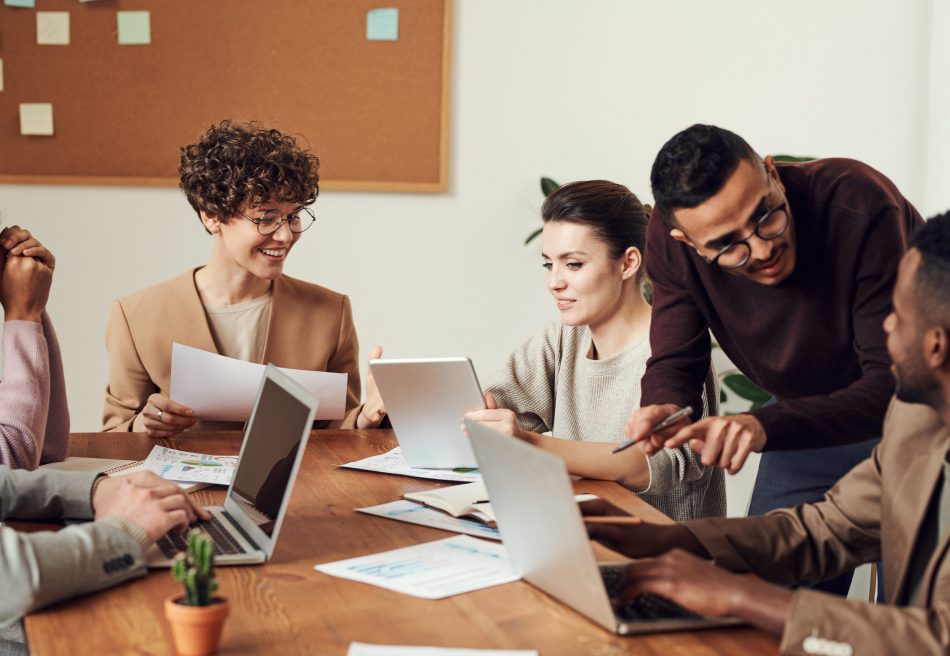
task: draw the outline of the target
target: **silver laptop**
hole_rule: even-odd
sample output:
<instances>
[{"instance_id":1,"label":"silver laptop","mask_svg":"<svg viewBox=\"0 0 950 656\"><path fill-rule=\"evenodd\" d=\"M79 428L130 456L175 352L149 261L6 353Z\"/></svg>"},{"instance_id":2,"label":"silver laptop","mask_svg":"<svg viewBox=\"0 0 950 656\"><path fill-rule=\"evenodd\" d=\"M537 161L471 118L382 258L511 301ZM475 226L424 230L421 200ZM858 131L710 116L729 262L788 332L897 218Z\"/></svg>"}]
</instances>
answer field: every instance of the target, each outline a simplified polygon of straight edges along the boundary
<instances>
[{"instance_id":1,"label":"silver laptop","mask_svg":"<svg viewBox=\"0 0 950 656\"><path fill-rule=\"evenodd\" d=\"M369 365L406 462L412 468L447 468L476 467L476 460L468 439L461 428L461 419L466 412L484 408L484 399L471 360L463 357L448 358L400 359L372 359Z\"/></svg>"},{"instance_id":2,"label":"silver laptop","mask_svg":"<svg viewBox=\"0 0 950 656\"><path fill-rule=\"evenodd\" d=\"M269 560L272 556L306 446L318 403L316 398L303 387L272 365L267 365L252 413L246 427L239 459L223 507L207 507L213 520L196 523L214 540L215 565L258 564ZM184 537L172 531L150 548L147 554L148 567L169 567L176 552L184 549Z\"/></svg>"},{"instance_id":3,"label":"silver laptop","mask_svg":"<svg viewBox=\"0 0 950 656\"><path fill-rule=\"evenodd\" d=\"M701 617L659 597L645 595L621 606L611 602L619 592L623 563L598 564L574 496L572 483L563 460L528 444L469 420L465 420L503 540L514 568L525 580L612 632L622 635L651 632L702 629L741 624L738 620Z\"/></svg>"}]
</instances>

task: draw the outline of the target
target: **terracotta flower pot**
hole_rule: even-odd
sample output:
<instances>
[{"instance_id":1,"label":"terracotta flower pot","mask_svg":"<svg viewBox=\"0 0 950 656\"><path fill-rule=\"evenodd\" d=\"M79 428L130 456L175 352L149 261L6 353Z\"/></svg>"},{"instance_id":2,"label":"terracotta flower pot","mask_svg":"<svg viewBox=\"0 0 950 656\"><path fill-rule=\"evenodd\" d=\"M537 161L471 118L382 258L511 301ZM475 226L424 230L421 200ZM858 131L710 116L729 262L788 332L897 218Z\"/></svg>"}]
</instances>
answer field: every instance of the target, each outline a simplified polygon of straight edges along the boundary
<instances>
[{"instance_id":1,"label":"terracotta flower pot","mask_svg":"<svg viewBox=\"0 0 950 656\"><path fill-rule=\"evenodd\" d=\"M177 652L182 656L205 656L214 653L217 649L223 624L231 608L227 599L217 597L214 604L207 606L189 606L178 603L182 598L179 593L165 599L165 615L171 626Z\"/></svg>"}]
</instances>

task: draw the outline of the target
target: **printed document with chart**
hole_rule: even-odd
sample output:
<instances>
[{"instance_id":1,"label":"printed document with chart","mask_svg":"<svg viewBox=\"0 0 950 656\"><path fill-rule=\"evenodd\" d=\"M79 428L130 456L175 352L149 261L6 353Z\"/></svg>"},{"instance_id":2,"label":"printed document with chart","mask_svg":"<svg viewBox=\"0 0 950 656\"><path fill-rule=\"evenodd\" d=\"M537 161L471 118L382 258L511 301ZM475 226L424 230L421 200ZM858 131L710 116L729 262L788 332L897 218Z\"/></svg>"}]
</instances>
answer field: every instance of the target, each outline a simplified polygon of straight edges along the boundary
<instances>
[{"instance_id":1,"label":"printed document with chart","mask_svg":"<svg viewBox=\"0 0 950 656\"><path fill-rule=\"evenodd\" d=\"M519 580L510 563L503 545L484 541L465 535L453 537L371 555L316 565L316 570L330 575L370 584L398 592L428 599L437 599Z\"/></svg>"}]
</instances>

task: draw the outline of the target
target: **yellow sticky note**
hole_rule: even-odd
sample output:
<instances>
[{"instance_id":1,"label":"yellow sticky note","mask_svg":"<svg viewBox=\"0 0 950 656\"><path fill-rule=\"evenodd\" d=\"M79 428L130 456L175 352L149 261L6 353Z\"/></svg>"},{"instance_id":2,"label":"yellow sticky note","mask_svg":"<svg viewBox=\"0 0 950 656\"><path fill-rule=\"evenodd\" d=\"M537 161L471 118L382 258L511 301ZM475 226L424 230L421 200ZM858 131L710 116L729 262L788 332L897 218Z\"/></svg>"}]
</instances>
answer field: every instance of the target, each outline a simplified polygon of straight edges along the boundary
<instances>
[{"instance_id":1,"label":"yellow sticky note","mask_svg":"<svg viewBox=\"0 0 950 656\"><path fill-rule=\"evenodd\" d=\"M54 133L53 122L53 108L51 103L22 103L19 105L20 117L20 131L22 135L29 135L52 136Z\"/></svg>"},{"instance_id":2,"label":"yellow sticky note","mask_svg":"<svg viewBox=\"0 0 950 656\"><path fill-rule=\"evenodd\" d=\"M37 40L37 44L44 45L69 45L70 41L70 27L69 12L51 11L36 11Z\"/></svg>"}]
</instances>

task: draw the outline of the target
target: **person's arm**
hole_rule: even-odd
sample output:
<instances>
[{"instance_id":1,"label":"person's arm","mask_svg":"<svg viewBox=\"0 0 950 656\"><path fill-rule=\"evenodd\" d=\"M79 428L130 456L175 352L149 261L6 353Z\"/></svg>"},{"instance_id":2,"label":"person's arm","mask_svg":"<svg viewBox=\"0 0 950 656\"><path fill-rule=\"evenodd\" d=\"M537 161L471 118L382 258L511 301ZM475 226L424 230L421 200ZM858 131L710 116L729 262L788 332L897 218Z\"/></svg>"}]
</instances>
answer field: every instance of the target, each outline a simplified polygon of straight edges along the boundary
<instances>
[{"instance_id":1,"label":"person's arm","mask_svg":"<svg viewBox=\"0 0 950 656\"><path fill-rule=\"evenodd\" d=\"M26 613L64 598L103 588L145 573L144 548L121 521L115 520L71 526L56 532L20 533L11 528L0 526L0 580L4 580L4 592L0 597L0 626L9 625ZM0 519L58 520L64 517L86 519L93 518L92 491L98 473L46 471L23 472L0 467Z\"/></svg>"},{"instance_id":2,"label":"person's arm","mask_svg":"<svg viewBox=\"0 0 950 656\"><path fill-rule=\"evenodd\" d=\"M676 550L659 557L641 560L626 566L621 587L621 599L631 599L648 592L669 599L690 610L707 616L738 618L772 634L781 636L780 653L791 655L831 653L866 654L873 656L888 656L893 654L946 655L950 649L950 607L945 590L938 584L934 592L935 603L928 608L908 607L863 602L809 589L793 590L767 582L756 576L735 574L687 552Z\"/></svg>"},{"instance_id":3,"label":"person's arm","mask_svg":"<svg viewBox=\"0 0 950 656\"><path fill-rule=\"evenodd\" d=\"M903 207L889 207L876 217L861 246L858 266L853 284L851 320L854 337L853 347L861 368L861 377L846 387L828 394L797 399L784 399L775 404L755 411L751 414L763 425L767 438L764 449L811 448L862 441L880 436L883 419L895 385L882 324L891 309L891 298L901 254L907 249L910 231L922 221L915 209L904 200Z\"/></svg>"},{"instance_id":4,"label":"person's arm","mask_svg":"<svg viewBox=\"0 0 950 656\"><path fill-rule=\"evenodd\" d=\"M600 516L588 521L588 529L591 537L632 558L656 556L674 549L684 549L698 556L710 557L720 566L735 572L751 572L771 582L789 584L804 581L816 582L831 579L857 566L880 558L881 488L881 445L877 445L870 458L857 466L836 484L821 502L772 511L764 516L741 518L712 518L695 520L664 528L615 517L625 514L602 501L580 504L585 515Z\"/></svg>"},{"instance_id":5,"label":"person's arm","mask_svg":"<svg viewBox=\"0 0 950 656\"><path fill-rule=\"evenodd\" d=\"M146 573L145 551L148 546L171 528L184 526L198 516L209 519L206 512L196 507L178 487L148 472L113 478L82 472L45 471L23 472L0 467L0 518L36 519L81 518L95 517L96 521L67 527L57 532L21 533L0 525L0 580L4 581L4 592L0 597L0 626L8 625L29 612L63 599L111 586Z\"/></svg>"},{"instance_id":6,"label":"person's arm","mask_svg":"<svg viewBox=\"0 0 950 656\"><path fill-rule=\"evenodd\" d=\"M497 408L510 410L516 417L518 426L524 431L538 434L550 431L553 424L556 380L563 329L559 322L552 322L541 332L531 337L509 353L504 364L488 381L484 389L486 393L491 395Z\"/></svg>"},{"instance_id":7,"label":"person's arm","mask_svg":"<svg viewBox=\"0 0 950 656\"><path fill-rule=\"evenodd\" d=\"M0 464L30 469L38 466L44 449L50 405L51 364L49 346L41 324L52 281L55 258L26 231L15 225L0 232L0 244L7 253L0 278L0 299L5 315L3 342L4 354L4 371L0 392ZM63 451L65 444L55 444L55 451ZM26 252L35 253L36 257L24 255Z\"/></svg>"},{"instance_id":8,"label":"person's arm","mask_svg":"<svg viewBox=\"0 0 950 656\"><path fill-rule=\"evenodd\" d=\"M132 426L151 395L160 391L145 369L137 350L121 301L114 301L110 308L107 324L105 341L109 359L109 379L105 390L103 416L103 430L123 432L133 430Z\"/></svg>"},{"instance_id":9,"label":"person's arm","mask_svg":"<svg viewBox=\"0 0 950 656\"><path fill-rule=\"evenodd\" d=\"M49 401L45 436L40 463L59 462L65 459L68 451L70 422L67 399L64 372L60 347L50 317L44 312L41 321L49 355Z\"/></svg>"},{"instance_id":10,"label":"person's arm","mask_svg":"<svg viewBox=\"0 0 950 656\"><path fill-rule=\"evenodd\" d=\"M346 414L343 420L336 420L329 423L328 428L355 428L362 405L360 401L361 391L361 383L358 358L359 346L357 334L353 320L351 305L348 297L343 296L340 321L340 328L337 345L327 365L327 372L347 373Z\"/></svg>"},{"instance_id":11,"label":"person's arm","mask_svg":"<svg viewBox=\"0 0 950 656\"><path fill-rule=\"evenodd\" d=\"M4 366L3 379L0 383L0 464L15 468L34 469L40 464L47 429L50 395L50 367L48 347L41 325L35 321L5 321L3 336Z\"/></svg>"},{"instance_id":12,"label":"person's arm","mask_svg":"<svg viewBox=\"0 0 950 656\"><path fill-rule=\"evenodd\" d=\"M646 268L652 287L653 299L650 332L651 356L641 383L641 407L664 405L695 408L694 419L700 417L701 399L705 379L710 369L711 347L708 323L692 298L696 291L689 288L687 282L691 277L688 260L682 251L685 247L673 240L658 210L654 209L649 222Z\"/></svg>"}]
</instances>

